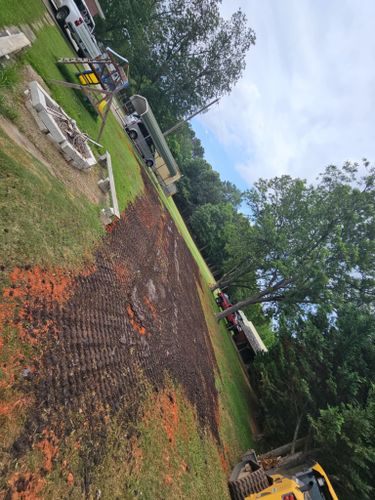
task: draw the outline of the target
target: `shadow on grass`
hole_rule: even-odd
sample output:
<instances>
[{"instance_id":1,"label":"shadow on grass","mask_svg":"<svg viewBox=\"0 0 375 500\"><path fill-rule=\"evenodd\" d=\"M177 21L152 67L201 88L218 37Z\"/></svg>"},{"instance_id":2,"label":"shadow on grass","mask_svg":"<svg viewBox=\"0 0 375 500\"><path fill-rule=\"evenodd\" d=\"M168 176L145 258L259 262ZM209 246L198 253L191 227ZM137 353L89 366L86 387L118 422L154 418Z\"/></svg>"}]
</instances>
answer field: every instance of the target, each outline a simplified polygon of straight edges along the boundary
<instances>
[{"instance_id":1,"label":"shadow on grass","mask_svg":"<svg viewBox=\"0 0 375 500\"><path fill-rule=\"evenodd\" d=\"M81 103L91 116L96 120L98 120L99 114L89 99L84 93L83 91L76 89L72 89ZM66 65L57 63L56 66L58 70L61 74L64 80L69 83L77 83L77 80L72 74L69 70Z\"/></svg>"}]
</instances>

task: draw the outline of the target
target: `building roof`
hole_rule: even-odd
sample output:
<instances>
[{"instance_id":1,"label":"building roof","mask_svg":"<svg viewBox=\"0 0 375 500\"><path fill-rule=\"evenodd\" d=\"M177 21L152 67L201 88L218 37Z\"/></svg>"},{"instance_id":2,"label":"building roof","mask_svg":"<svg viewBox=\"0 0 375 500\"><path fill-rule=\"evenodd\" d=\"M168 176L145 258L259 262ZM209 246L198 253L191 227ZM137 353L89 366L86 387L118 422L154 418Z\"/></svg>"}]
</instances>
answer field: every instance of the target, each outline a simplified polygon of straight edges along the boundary
<instances>
[{"instance_id":1,"label":"building roof","mask_svg":"<svg viewBox=\"0 0 375 500\"><path fill-rule=\"evenodd\" d=\"M103 11L100 5L99 0L86 0L87 7L88 7L92 15L97 15L103 19L105 19L105 16Z\"/></svg>"}]
</instances>

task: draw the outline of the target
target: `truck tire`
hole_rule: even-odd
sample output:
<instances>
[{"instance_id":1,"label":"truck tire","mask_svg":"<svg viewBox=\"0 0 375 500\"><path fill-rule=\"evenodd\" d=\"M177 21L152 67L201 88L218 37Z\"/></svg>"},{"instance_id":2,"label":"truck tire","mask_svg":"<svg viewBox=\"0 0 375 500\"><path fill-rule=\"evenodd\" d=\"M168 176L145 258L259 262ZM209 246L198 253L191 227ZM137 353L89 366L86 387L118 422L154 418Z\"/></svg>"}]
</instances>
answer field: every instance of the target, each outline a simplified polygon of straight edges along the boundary
<instances>
[{"instance_id":1,"label":"truck tire","mask_svg":"<svg viewBox=\"0 0 375 500\"><path fill-rule=\"evenodd\" d=\"M129 130L128 135L129 133L129 137L133 140L137 139L138 135L136 131L134 130Z\"/></svg>"},{"instance_id":2,"label":"truck tire","mask_svg":"<svg viewBox=\"0 0 375 500\"><path fill-rule=\"evenodd\" d=\"M241 471L243 467L244 461L235 467L230 477L228 484L232 500L242 500L250 494L260 492L270 486L270 482L268 477L263 468L250 472L246 475L238 479L238 476Z\"/></svg>"},{"instance_id":3,"label":"truck tire","mask_svg":"<svg viewBox=\"0 0 375 500\"><path fill-rule=\"evenodd\" d=\"M69 11L68 7L64 6L63 5L56 13L56 18L58 22L63 24L68 16L69 15Z\"/></svg>"}]
</instances>

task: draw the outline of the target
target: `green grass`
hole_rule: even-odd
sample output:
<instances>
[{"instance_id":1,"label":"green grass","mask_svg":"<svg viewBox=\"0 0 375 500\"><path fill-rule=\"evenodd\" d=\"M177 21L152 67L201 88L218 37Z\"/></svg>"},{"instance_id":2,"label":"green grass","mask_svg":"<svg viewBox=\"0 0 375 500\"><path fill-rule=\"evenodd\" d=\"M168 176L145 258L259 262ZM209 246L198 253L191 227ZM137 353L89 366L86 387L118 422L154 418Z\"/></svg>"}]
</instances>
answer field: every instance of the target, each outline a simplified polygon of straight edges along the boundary
<instances>
[{"instance_id":1,"label":"green grass","mask_svg":"<svg viewBox=\"0 0 375 500\"><path fill-rule=\"evenodd\" d=\"M220 418L220 433L229 463L233 466L239 459L242 453L253 445L251 426L251 419L252 409L251 405L252 395L250 386L245 376L238 358L238 354L223 321L218 323L214 315L218 310L213 295L205 284L202 284L202 289L198 288L202 305L218 365L218 372L216 376L216 384L219 394Z\"/></svg>"},{"instance_id":2,"label":"green grass","mask_svg":"<svg viewBox=\"0 0 375 500\"><path fill-rule=\"evenodd\" d=\"M63 267L73 267L80 264L104 232L99 219L99 208L84 198L74 195L66 189L65 185L49 173L46 167L32 157L8 138L5 133L0 132L0 246L1 262L8 270L20 264L41 265L49 265Z\"/></svg>"},{"instance_id":3,"label":"green grass","mask_svg":"<svg viewBox=\"0 0 375 500\"><path fill-rule=\"evenodd\" d=\"M45 11L45 7L42 0L0 0L0 26L18 25L24 23L30 23L41 17Z\"/></svg>"},{"instance_id":4,"label":"green grass","mask_svg":"<svg viewBox=\"0 0 375 500\"><path fill-rule=\"evenodd\" d=\"M169 383L164 393L148 399L145 410L145 416L138 428L141 432L138 443L143 454L142 465L132 485L132 489L142 493L142 498L168 498L223 499L228 498L226 473L221 466L220 457L215 440L211 434L207 431L203 433L199 431L199 425L195 409L188 401L180 388ZM173 396L176 413L175 421L170 414L171 410L168 406L170 394ZM164 423L169 418L169 436L165 429Z\"/></svg>"},{"instance_id":5,"label":"green grass","mask_svg":"<svg viewBox=\"0 0 375 500\"><path fill-rule=\"evenodd\" d=\"M76 120L79 128L95 140L99 131L101 120L94 117L82 104L82 93L50 82L51 79L64 80L68 74L73 82L77 82L73 68L65 66L61 72L56 62L60 58L74 56L73 52L56 28L52 26L47 26L39 30L37 39L23 57L23 61L29 63L39 74L50 88L53 98L63 107L66 112ZM143 190L143 183L139 166L129 148L129 143L126 135L112 113L110 113L100 142L111 154L117 194L120 210L124 210L127 204L134 199Z\"/></svg>"},{"instance_id":6,"label":"green grass","mask_svg":"<svg viewBox=\"0 0 375 500\"><path fill-rule=\"evenodd\" d=\"M9 98L9 94L13 94L13 89L17 87L20 78L19 75L19 64L9 64L3 67L0 66L0 114L11 120L15 120L18 116L17 112L12 105L13 100Z\"/></svg>"}]
</instances>

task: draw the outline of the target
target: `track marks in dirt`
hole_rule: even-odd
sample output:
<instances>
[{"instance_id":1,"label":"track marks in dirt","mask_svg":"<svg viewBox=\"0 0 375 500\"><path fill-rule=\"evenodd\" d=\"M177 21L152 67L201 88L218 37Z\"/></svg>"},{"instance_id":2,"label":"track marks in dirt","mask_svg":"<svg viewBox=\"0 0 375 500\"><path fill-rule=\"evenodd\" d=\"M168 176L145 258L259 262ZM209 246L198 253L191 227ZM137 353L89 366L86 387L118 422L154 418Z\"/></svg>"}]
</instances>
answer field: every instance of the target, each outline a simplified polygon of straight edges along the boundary
<instances>
[{"instance_id":1,"label":"track marks in dirt","mask_svg":"<svg viewBox=\"0 0 375 500\"><path fill-rule=\"evenodd\" d=\"M37 436L42 450L48 450L43 446L53 441L50 434L48 440L43 433L47 421L49 431L58 439L75 429L70 416L78 415L83 428L99 433L96 462L100 459L100 439L105 439L105 419L120 409L129 423L138 417L139 408L145 395L145 386L150 385L157 391L163 391L166 375L183 387L187 397L196 409L201 426L208 426L214 435L218 437L216 417L217 405L212 349L196 286L199 276L197 266L170 216L162 206L150 182L145 178L145 195L127 208L121 219L113 224L96 253L94 267L75 276L57 270L52 273L38 269L13 270L11 276L16 286L5 291L6 304L17 302L17 331L30 333L32 338L47 338L41 357L35 365L29 388L35 402L24 432L17 442L18 455L25 451L25 446L31 446L30 434ZM178 421L178 413L173 396L163 402L166 415L164 429L173 442L173 427ZM12 306L4 314L8 319L15 318ZM57 454L51 453L49 465Z\"/></svg>"}]
</instances>

